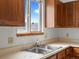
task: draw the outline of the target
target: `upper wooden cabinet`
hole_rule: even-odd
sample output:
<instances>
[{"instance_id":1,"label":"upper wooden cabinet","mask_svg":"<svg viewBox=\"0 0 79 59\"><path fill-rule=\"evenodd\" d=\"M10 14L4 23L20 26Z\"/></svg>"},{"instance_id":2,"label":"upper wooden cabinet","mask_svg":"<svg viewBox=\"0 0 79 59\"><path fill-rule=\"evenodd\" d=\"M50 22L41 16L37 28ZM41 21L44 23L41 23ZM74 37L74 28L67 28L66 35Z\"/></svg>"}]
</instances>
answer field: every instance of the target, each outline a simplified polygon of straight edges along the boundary
<instances>
[{"instance_id":1,"label":"upper wooden cabinet","mask_svg":"<svg viewBox=\"0 0 79 59\"><path fill-rule=\"evenodd\" d=\"M46 20L45 24L46 22L46 27L49 28L53 28L51 27L56 28L78 28L79 26L79 1L74 2L76 1L66 3L62 3L58 0L46 0Z\"/></svg>"},{"instance_id":2,"label":"upper wooden cabinet","mask_svg":"<svg viewBox=\"0 0 79 59\"><path fill-rule=\"evenodd\" d=\"M46 0L46 20L45 24L47 28L51 28L60 27L61 24L62 26L62 19L61 21L62 17L62 10L63 6L61 2L58 0Z\"/></svg>"},{"instance_id":3,"label":"upper wooden cabinet","mask_svg":"<svg viewBox=\"0 0 79 59\"><path fill-rule=\"evenodd\" d=\"M79 26L79 1L75 1L77 2L73 2L65 3L63 5L63 11L62 9L63 13L63 17L62 15L63 18L62 21L65 21L61 24L65 25L62 27L67 28L78 28Z\"/></svg>"},{"instance_id":4,"label":"upper wooden cabinet","mask_svg":"<svg viewBox=\"0 0 79 59\"><path fill-rule=\"evenodd\" d=\"M25 18L24 13L24 0L0 0L0 26L23 26L24 24L24 16Z\"/></svg>"},{"instance_id":5,"label":"upper wooden cabinet","mask_svg":"<svg viewBox=\"0 0 79 59\"><path fill-rule=\"evenodd\" d=\"M75 13L76 12L75 7L75 5L76 7L75 2L71 2L67 3L64 3L63 6L63 19L61 20L64 20L64 23L61 24L64 24L64 28L65 27L68 28L66 27L71 27L71 28L76 26L75 21L76 20L75 17L76 16Z\"/></svg>"},{"instance_id":6,"label":"upper wooden cabinet","mask_svg":"<svg viewBox=\"0 0 79 59\"><path fill-rule=\"evenodd\" d=\"M79 1L75 2L76 7L75 8L76 12L75 13L75 18L76 20L75 21L76 27L79 27Z\"/></svg>"},{"instance_id":7,"label":"upper wooden cabinet","mask_svg":"<svg viewBox=\"0 0 79 59\"><path fill-rule=\"evenodd\" d=\"M64 24L63 15L63 3L59 1L57 3L57 9L56 22L56 27L59 28L63 27L64 26L63 22Z\"/></svg>"}]
</instances>

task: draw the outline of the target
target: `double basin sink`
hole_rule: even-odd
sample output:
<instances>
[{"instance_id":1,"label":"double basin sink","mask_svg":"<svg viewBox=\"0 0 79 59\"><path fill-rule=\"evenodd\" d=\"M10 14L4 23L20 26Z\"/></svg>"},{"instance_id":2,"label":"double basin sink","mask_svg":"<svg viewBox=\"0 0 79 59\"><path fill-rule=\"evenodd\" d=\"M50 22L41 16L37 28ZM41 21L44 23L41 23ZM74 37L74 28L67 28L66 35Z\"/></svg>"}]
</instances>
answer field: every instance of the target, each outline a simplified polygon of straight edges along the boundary
<instances>
[{"instance_id":1,"label":"double basin sink","mask_svg":"<svg viewBox=\"0 0 79 59\"><path fill-rule=\"evenodd\" d=\"M33 48L26 50L34 53L43 54L47 54L52 52L58 49L62 48L62 46L56 46L46 45L48 46L44 46L34 47Z\"/></svg>"}]
</instances>

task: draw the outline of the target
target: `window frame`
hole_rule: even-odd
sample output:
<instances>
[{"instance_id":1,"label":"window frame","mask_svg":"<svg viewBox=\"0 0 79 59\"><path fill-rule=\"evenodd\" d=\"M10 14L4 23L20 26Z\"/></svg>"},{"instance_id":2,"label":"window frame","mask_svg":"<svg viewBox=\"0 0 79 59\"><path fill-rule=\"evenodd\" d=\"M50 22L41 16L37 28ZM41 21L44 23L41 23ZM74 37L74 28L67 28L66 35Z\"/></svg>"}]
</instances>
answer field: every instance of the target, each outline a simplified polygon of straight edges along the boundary
<instances>
[{"instance_id":1,"label":"window frame","mask_svg":"<svg viewBox=\"0 0 79 59\"><path fill-rule=\"evenodd\" d=\"M43 22L44 24L43 19L42 17L44 16L42 14L44 13L41 13L45 11L42 9L41 10L42 7L41 0L40 0L39 4L40 4L40 9L39 7L40 11L40 31L38 31L32 32L31 29L31 10L30 12L31 8L30 4L31 6L30 1L31 0L28 0L28 4L29 2L28 6L28 10L29 16L28 17L30 18L30 22L29 27L30 25L29 30L30 31L23 33L18 33L15 35L20 36L25 36L38 35L43 35L44 33L43 28L44 30L44 25ZM45 9L45 8L44 7L44 9ZM41 21L41 19L42 19L42 20Z\"/></svg>"}]
</instances>

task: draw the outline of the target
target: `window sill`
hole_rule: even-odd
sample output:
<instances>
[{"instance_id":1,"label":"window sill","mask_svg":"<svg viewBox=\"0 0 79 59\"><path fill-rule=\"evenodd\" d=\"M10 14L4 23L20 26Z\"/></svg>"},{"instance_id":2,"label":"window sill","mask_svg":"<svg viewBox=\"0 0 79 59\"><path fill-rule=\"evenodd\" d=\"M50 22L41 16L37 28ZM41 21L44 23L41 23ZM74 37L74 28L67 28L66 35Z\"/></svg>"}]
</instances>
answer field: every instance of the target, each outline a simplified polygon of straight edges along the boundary
<instances>
[{"instance_id":1,"label":"window sill","mask_svg":"<svg viewBox=\"0 0 79 59\"><path fill-rule=\"evenodd\" d=\"M34 32L32 33L19 33L15 35L20 36L28 36L39 35L43 35L45 33L43 32Z\"/></svg>"}]
</instances>

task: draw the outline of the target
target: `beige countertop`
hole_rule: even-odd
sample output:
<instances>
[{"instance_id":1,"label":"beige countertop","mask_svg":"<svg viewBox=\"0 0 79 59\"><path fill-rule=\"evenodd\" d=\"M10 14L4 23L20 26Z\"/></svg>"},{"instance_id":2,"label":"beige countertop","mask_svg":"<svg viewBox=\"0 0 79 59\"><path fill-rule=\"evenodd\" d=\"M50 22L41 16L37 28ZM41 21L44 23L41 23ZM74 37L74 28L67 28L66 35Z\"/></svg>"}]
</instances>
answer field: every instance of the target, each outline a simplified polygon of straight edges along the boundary
<instances>
[{"instance_id":1,"label":"beige countertop","mask_svg":"<svg viewBox=\"0 0 79 59\"><path fill-rule=\"evenodd\" d=\"M57 42L54 42L51 44L56 45L65 45L75 47L79 47L79 43L73 42L66 42L61 41Z\"/></svg>"},{"instance_id":2,"label":"beige countertop","mask_svg":"<svg viewBox=\"0 0 79 59\"><path fill-rule=\"evenodd\" d=\"M64 42L60 41L58 42L54 42L50 44L47 45L49 45L53 46L51 45L56 46L62 46L62 48L56 50L42 57L42 59L44 59L57 53L69 47L79 47L79 43L71 42Z\"/></svg>"},{"instance_id":3,"label":"beige countertop","mask_svg":"<svg viewBox=\"0 0 79 59\"><path fill-rule=\"evenodd\" d=\"M41 54L38 54L26 51L19 51L15 53L6 55L4 56L0 56L0 59L44 59L57 53L63 50L64 49L65 49L71 46L74 47L79 47L79 44L78 43L68 42L54 42L51 44L50 45L58 46L57 45L63 46L63 48L59 49L57 49L57 50L45 55Z\"/></svg>"},{"instance_id":4,"label":"beige countertop","mask_svg":"<svg viewBox=\"0 0 79 59\"><path fill-rule=\"evenodd\" d=\"M69 46L68 45L64 45L64 47L62 44L63 47L54 51L51 52L45 55L43 54L39 54L26 51L19 51L15 53L6 55L5 56L1 56L0 59L44 59L57 53L64 49L68 48ZM55 46L57 46L56 44Z\"/></svg>"},{"instance_id":5,"label":"beige countertop","mask_svg":"<svg viewBox=\"0 0 79 59\"><path fill-rule=\"evenodd\" d=\"M43 55L42 54L38 54L26 51L21 51L11 54L3 56L0 57L0 59L40 59Z\"/></svg>"}]
</instances>

